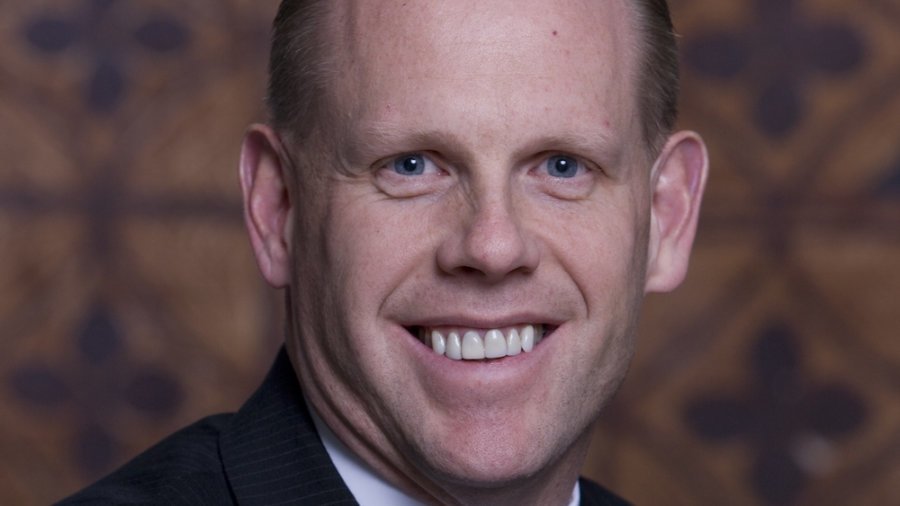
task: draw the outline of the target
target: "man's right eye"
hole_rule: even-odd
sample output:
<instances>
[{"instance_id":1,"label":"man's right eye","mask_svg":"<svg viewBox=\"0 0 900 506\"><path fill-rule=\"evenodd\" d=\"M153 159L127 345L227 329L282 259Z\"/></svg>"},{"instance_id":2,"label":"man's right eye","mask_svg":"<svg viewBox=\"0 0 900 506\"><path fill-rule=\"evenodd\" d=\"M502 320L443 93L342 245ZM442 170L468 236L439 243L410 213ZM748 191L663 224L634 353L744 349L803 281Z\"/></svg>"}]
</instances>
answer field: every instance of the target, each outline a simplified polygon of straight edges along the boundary
<instances>
[{"instance_id":1,"label":"man's right eye","mask_svg":"<svg viewBox=\"0 0 900 506\"><path fill-rule=\"evenodd\" d=\"M394 171L399 174L408 176L421 175L425 173L428 165L432 164L424 155L415 153L417 154L413 154L403 155L394 159L392 163Z\"/></svg>"},{"instance_id":2,"label":"man's right eye","mask_svg":"<svg viewBox=\"0 0 900 506\"><path fill-rule=\"evenodd\" d=\"M410 152L387 158L376 164L374 183L381 191L390 196L397 197L412 197L438 191L446 187L454 178L448 177L450 173L444 169L440 162L440 156L428 152Z\"/></svg>"}]
</instances>

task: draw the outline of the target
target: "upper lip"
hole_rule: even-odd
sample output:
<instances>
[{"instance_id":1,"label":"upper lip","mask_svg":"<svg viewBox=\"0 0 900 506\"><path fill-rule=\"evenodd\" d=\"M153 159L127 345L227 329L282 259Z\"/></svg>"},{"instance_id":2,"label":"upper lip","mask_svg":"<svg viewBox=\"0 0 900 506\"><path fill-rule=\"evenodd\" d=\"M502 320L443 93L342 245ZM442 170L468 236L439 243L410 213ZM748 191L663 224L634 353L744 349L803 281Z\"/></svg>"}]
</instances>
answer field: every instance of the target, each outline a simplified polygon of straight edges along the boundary
<instances>
[{"instance_id":1,"label":"upper lip","mask_svg":"<svg viewBox=\"0 0 900 506\"><path fill-rule=\"evenodd\" d=\"M477 317L462 315L435 316L418 319L413 319L403 322L404 327L424 327L428 328L445 327L452 327L478 329L493 329L533 324L542 324L556 327L563 323L562 319L548 315L526 314L513 315L494 317Z\"/></svg>"}]
</instances>

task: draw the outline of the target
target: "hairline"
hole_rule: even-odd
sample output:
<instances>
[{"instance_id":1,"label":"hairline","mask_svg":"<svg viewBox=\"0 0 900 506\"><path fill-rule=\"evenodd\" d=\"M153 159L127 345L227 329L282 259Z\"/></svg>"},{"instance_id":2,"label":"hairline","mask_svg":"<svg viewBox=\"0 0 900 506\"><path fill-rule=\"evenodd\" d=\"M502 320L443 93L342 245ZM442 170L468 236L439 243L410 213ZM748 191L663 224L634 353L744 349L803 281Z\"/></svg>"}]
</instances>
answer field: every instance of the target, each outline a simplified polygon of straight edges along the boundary
<instances>
[{"instance_id":1,"label":"hairline","mask_svg":"<svg viewBox=\"0 0 900 506\"><path fill-rule=\"evenodd\" d=\"M332 57L332 48L344 43L339 37L327 37L327 24L335 24L333 0L282 0L273 27L272 45L269 64L269 84L266 100L270 122L285 140L303 141L314 132L321 132L332 98L327 90L337 73L338 58ZM677 99L679 84L677 47L666 0L626 0L626 6L630 6L632 25L636 42L632 93L637 109L644 150L651 160L656 158L673 129L677 114ZM277 69L277 65L293 65L290 70ZM279 30L279 22L288 24L287 30ZM307 37L304 44L296 43L296 38ZM284 7L292 2L296 7L291 11ZM311 18L310 22L297 21L303 17ZM653 43L656 36L665 40ZM287 42L291 47L276 47Z\"/></svg>"}]
</instances>

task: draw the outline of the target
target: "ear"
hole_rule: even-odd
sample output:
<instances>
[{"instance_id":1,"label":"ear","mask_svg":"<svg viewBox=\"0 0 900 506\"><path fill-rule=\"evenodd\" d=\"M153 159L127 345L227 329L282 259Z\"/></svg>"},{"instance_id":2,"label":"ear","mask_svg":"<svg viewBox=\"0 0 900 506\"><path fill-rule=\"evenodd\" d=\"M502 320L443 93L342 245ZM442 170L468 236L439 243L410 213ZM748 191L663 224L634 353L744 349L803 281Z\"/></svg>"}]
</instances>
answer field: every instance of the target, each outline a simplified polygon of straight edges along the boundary
<instances>
[{"instance_id":1,"label":"ear","mask_svg":"<svg viewBox=\"0 0 900 506\"><path fill-rule=\"evenodd\" d=\"M278 135L268 126L257 124L251 126L244 136L240 158L239 176L243 197L245 222L260 270L268 283L277 288L286 287L290 281L290 257L292 206L287 183L288 159Z\"/></svg>"},{"instance_id":2,"label":"ear","mask_svg":"<svg viewBox=\"0 0 900 506\"><path fill-rule=\"evenodd\" d=\"M705 144L697 133L682 131L670 137L657 160L651 179L652 197L650 238L645 292L663 292L673 290L682 282L686 274L693 242L695 236L702 194L705 186L708 169L708 157Z\"/></svg>"}]
</instances>

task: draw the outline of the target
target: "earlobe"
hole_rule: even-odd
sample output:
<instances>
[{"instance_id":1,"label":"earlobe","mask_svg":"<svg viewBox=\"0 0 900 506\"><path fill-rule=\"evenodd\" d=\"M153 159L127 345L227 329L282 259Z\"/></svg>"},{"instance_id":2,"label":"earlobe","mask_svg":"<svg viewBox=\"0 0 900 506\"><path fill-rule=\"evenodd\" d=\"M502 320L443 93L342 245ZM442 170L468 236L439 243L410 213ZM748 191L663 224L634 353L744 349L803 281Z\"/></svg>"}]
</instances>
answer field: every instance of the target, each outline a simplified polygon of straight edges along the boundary
<instances>
[{"instance_id":1,"label":"earlobe","mask_svg":"<svg viewBox=\"0 0 900 506\"><path fill-rule=\"evenodd\" d=\"M658 158L652 179L651 228L645 292L663 292L673 290L682 282L686 274L697 225L699 210L708 170L708 157L705 145L699 135L693 132L682 131L672 135Z\"/></svg>"},{"instance_id":2,"label":"earlobe","mask_svg":"<svg viewBox=\"0 0 900 506\"><path fill-rule=\"evenodd\" d=\"M277 288L286 287L290 281L290 224L292 205L286 180L287 159L284 155L283 146L277 134L269 126L256 124L250 127L243 140L240 158L239 175L243 198L245 222L258 265L267 282Z\"/></svg>"}]
</instances>

